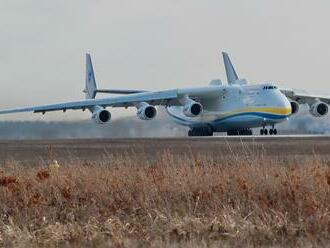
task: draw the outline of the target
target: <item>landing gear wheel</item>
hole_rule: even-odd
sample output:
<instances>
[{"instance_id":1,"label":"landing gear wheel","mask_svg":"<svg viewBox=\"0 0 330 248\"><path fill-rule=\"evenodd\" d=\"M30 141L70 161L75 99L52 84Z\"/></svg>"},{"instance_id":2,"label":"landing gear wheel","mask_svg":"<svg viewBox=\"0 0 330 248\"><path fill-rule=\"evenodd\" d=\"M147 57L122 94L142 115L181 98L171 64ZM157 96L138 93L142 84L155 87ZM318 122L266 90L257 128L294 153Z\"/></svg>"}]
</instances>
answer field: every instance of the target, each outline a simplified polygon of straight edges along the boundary
<instances>
[{"instance_id":1,"label":"landing gear wheel","mask_svg":"<svg viewBox=\"0 0 330 248\"><path fill-rule=\"evenodd\" d=\"M260 135L268 135L268 130L264 128L262 129L260 129Z\"/></svg>"},{"instance_id":2,"label":"landing gear wheel","mask_svg":"<svg viewBox=\"0 0 330 248\"><path fill-rule=\"evenodd\" d=\"M253 133L251 129L242 129L240 130L235 129L227 131L227 136L239 136L237 135L244 136L249 136L253 135Z\"/></svg>"},{"instance_id":3,"label":"landing gear wheel","mask_svg":"<svg viewBox=\"0 0 330 248\"><path fill-rule=\"evenodd\" d=\"M228 131L227 132L227 136L235 136L239 135L239 131L237 130L230 130Z\"/></svg>"},{"instance_id":4,"label":"landing gear wheel","mask_svg":"<svg viewBox=\"0 0 330 248\"><path fill-rule=\"evenodd\" d=\"M252 130L250 129L243 129L245 130L241 130L237 133L239 133L239 135L244 136L248 136L252 135Z\"/></svg>"},{"instance_id":5,"label":"landing gear wheel","mask_svg":"<svg viewBox=\"0 0 330 248\"><path fill-rule=\"evenodd\" d=\"M269 131L269 134L272 135L277 135L277 129L273 128L275 127L273 125L272 127Z\"/></svg>"},{"instance_id":6,"label":"landing gear wheel","mask_svg":"<svg viewBox=\"0 0 330 248\"><path fill-rule=\"evenodd\" d=\"M198 127L194 128L193 128L188 131L188 135L189 137L196 136L213 136L213 129L210 127L202 127L196 128Z\"/></svg>"},{"instance_id":7,"label":"landing gear wheel","mask_svg":"<svg viewBox=\"0 0 330 248\"><path fill-rule=\"evenodd\" d=\"M268 130L264 128L260 130L260 135L268 135Z\"/></svg>"}]
</instances>

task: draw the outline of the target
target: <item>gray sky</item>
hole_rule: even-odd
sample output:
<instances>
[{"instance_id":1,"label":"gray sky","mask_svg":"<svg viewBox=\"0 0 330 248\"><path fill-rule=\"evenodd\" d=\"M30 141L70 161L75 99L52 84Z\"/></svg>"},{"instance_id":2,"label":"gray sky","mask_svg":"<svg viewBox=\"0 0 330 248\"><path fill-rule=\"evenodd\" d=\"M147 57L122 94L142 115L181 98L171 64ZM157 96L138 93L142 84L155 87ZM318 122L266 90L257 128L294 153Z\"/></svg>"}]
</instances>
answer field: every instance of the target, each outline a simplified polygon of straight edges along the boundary
<instances>
[{"instance_id":1,"label":"gray sky","mask_svg":"<svg viewBox=\"0 0 330 248\"><path fill-rule=\"evenodd\" d=\"M246 1L224 0L122 0L1 0L0 5L0 68L1 73L0 108L16 107L39 104L48 104L60 101L77 100L83 97L85 52L90 52L93 57L99 87L158 89L206 85L212 78L220 78L225 82L225 77L220 52L224 50L229 52L240 76L254 82L271 81L288 88L301 88L311 92L326 94L330 95L329 63L330 53L330 34L327 27L330 22L330 0L252 0ZM71 112L65 113L50 113L46 120L55 119L65 120L89 117L88 113ZM40 119L40 115L25 114L0 118L3 119ZM122 110L113 112L115 117L134 112Z\"/></svg>"}]
</instances>

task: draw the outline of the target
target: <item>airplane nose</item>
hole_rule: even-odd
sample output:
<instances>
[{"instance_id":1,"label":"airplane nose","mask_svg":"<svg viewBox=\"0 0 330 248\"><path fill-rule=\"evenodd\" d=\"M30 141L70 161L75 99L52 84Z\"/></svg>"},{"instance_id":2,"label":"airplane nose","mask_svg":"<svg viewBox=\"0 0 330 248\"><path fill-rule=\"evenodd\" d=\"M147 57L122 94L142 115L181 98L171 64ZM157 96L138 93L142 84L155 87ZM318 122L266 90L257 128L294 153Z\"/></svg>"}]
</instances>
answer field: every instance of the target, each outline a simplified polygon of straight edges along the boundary
<instances>
[{"instance_id":1,"label":"airplane nose","mask_svg":"<svg viewBox=\"0 0 330 248\"><path fill-rule=\"evenodd\" d=\"M281 98L281 108L285 109L286 114L289 115L292 113L292 107L290 102L287 98L286 96L282 95Z\"/></svg>"}]
</instances>

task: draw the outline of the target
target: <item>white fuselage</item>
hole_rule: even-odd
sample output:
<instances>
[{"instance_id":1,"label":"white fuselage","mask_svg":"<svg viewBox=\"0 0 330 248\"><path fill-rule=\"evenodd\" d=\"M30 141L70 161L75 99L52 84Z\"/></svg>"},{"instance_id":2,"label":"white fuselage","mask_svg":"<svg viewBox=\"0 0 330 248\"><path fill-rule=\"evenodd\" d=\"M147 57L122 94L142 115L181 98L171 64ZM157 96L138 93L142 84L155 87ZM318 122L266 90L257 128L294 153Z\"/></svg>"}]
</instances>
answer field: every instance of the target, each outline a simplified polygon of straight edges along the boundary
<instances>
[{"instance_id":1,"label":"white fuselage","mask_svg":"<svg viewBox=\"0 0 330 248\"><path fill-rule=\"evenodd\" d=\"M262 127L275 124L287 120L291 113L291 104L285 95L283 95L277 87L271 84L251 85L242 85L237 84L231 85L208 86L213 88L219 92L214 98L198 99L203 106L203 113L197 117L188 117L184 115L182 106L171 106L167 107L168 114L179 124L191 127L201 127L208 126L212 127L214 131L223 132L235 129L244 129L258 127Z\"/></svg>"}]
</instances>

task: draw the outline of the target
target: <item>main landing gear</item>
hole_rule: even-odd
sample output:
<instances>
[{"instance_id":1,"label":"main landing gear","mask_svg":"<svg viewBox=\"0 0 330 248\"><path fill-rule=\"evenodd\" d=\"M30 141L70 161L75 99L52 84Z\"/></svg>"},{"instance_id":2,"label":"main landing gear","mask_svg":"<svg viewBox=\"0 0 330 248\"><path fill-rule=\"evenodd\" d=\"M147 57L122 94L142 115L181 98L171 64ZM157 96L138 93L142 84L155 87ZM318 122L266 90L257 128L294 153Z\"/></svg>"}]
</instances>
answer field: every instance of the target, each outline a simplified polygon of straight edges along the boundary
<instances>
[{"instance_id":1,"label":"main landing gear","mask_svg":"<svg viewBox=\"0 0 330 248\"><path fill-rule=\"evenodd\" d=\"M276 130L273 126L270 130L269 128L269 132L268 131L265 127L264 128L260 130L260 135L268 135L268 132L270 136L271 135L277 135L277 128Z\"/></svg>"},{"instance_id":2,"label":"main landing gear","mask_svg":"<svg viewBox=\"0 0 330 248\"><path fill-rule=\"evenodd\" d=\"M191 128L188 132L188 136L213 136L213 129L210 127L200 127L198 128Z\"/></svg>"},{"instance_id":3,"label":"main landing gear","mask_svg":"<svg viewBox=\"0 0 330 248\"><path fill-rule=\"evenodd\" d=\"M251 136L253 134L251 129L243 129L241 130L233 130L227 131L227 135L230 136L238 136L236 135L245 136Z\"/></svg>"}]
</instances>

